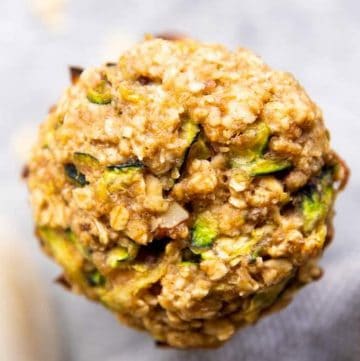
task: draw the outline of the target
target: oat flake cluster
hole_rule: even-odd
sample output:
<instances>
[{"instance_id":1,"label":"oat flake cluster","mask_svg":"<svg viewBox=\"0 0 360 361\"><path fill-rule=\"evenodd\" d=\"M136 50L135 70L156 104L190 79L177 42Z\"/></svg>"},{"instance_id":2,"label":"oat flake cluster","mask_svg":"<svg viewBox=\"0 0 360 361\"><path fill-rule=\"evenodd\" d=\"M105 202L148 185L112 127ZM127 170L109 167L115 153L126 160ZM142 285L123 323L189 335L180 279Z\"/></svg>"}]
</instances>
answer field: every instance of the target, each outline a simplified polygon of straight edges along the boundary
<instances>
[{"instance_id":1,"label":"oat flake cluster","mask_svg":"<svg viewBox=\"0 0 360 361\"><path fill-rule=\"evenodd\" d=\"M296 290L321 276L317 261L332 235L333 202L338 192L345 185L347 174L346 166L330 148L329 135L324 125L321 112L292 75L271 69L258 57L246 49L230 51L222 46L205 44L188 39L172 41L147 39L122 55L117 63L84 70L72 68L72 84L52 109L42 125L29 165L28 181L37 234L44 250L62 266L65 274L59 279L71 289L103 304L123 322L133 327L147 330L160 343L182 348L219 346L231 337L238 328L254 323L262 316L287 304Z\"/></svg>"}]
</instances>

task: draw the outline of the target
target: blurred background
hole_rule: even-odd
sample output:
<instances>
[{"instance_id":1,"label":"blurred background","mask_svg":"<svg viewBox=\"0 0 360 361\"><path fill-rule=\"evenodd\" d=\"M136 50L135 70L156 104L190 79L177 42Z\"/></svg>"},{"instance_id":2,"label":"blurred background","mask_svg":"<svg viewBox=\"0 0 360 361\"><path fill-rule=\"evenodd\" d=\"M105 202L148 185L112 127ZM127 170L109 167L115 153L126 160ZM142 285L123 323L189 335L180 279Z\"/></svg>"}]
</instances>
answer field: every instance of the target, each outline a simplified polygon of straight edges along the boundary
<instances>
[{"instance_id":1,"label":"blurred background","mask_svg":"<svg viewBox=\"0 0 360 361\"><path fill-rule=\"evenodd\" d=\"M360 360L360 223L359 219L360 203L360 112L359 108L360 82L360 3L355 0L279 0L275 1L259 0L191 0L133 0L0 0L0 80L0 161L0 361L43 361L188 360L218 360L335 361ZM209 42L220 42L232 48L239 46L249 47L263 57L272 67L293 72L314 100L322 107L332 138L333 147L343 156L353 170L348 190L339 197L337 204L336 238L321 262L326 274L320 281L305 288L286 310L240 332L221 349L214 351L182 351L156 348L150 337L119 325L114 317L103 308L80 297L67 293L53 282L60 272L58 267L42 254L34 237L25 184L19 178L38 125L69 82L68 65L89 66L117 58L119 53L148 33L157 34L165 32L178 32Z\"/></svg>"}]
</instances>

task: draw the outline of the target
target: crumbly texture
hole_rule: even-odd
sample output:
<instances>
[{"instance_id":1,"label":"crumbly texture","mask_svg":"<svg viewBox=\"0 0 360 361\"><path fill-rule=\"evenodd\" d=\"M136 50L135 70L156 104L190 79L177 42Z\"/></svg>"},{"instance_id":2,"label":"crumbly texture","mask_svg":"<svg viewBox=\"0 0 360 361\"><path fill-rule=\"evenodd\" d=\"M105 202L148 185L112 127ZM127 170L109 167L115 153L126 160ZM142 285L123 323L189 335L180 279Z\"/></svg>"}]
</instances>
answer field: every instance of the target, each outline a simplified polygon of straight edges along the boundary
<instances>
[{"instance_id":1,"label":"crumbly texture","mask_svg":"<svg viewBox=\"0 0 360 361\"><path fill-rule=\"evenodd\" d=\"M330 148L328 132L324 126L321 112L292 75L272 69L246 48L230 51L222 46L205 44L190 40L147 39L122 55L117 63L84 70L72 69L72 82L40 128L39 137L30 161L28 182L37 232L44 250L64 268L64 275L58 280L73 290L102 303L128 325L149 331L158 342L181 348L218 346L230 338L238 328L256 322L261 316L287 305L294 291L322 275L316 262L332 235L333 204L337 193L345 184L347 173L346 166Z\"/></svg>"}]
</instances>

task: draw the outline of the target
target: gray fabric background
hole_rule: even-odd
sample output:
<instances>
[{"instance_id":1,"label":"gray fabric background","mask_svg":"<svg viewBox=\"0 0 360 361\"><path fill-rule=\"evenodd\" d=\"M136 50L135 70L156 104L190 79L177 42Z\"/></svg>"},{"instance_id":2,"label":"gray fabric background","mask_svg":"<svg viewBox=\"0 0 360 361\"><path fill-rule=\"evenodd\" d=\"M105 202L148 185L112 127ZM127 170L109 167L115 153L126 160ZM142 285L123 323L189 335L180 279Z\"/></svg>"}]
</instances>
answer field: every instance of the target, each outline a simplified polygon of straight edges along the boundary
<instances>
[{"instance_id":1,"label":"gray fabric background","mask_svg":"<svg viewBox=\"0 0 360 361\"><path fill-rule=\"evenodd\" d=\"M70 0L66 8L67 22L62 32L52 32L33 14L25 0L0 0L0 128L0 217L6 217L21 234L19 245L29 249L40 270L42 280L56 313L63 351L62 361L165 360L209 361L216 360L337 361L360 360L360 166L358 158L360 153L360 113L359 109L360 53L360 3L355 0L300 0L246 1L226 0L194 1L180 0L168 1ZM122 32L137 37L147 32L159 32L165 30L177 30L206 41L221 42L233 47L240 45L249 47L259 54L273 67L293 72L324 111L327 125L331 131L333 145L352 167L352 176L347 190L337 201L336 236L332 245L326 252L322 262L326 274L320 281L304 289L286 310L240 332L221 349L214 351L185 351L156 349L148 336L123 327L104 309L77 296L70 295L52 284L52 280L59 272L58 268L41 254L34 239L25 188L18 180L20 163L15 154L14 140L23 129L29 125L35 127L43 118L49 106L55 102L63 88L68 84L67 64L90 66L101 61L104 41L112 34Z\"/></svg>"}]
</instances>

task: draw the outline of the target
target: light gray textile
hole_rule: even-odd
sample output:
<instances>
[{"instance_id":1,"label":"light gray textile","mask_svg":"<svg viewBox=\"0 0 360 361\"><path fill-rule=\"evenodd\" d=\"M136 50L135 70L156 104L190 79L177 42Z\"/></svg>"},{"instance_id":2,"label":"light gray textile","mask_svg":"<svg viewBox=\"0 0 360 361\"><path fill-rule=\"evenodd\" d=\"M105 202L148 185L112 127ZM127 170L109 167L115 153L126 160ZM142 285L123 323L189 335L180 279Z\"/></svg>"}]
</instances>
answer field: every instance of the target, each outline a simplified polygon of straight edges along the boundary
<instances>
[{"instance_id":1,"label":"light gray textile","mask_svg":"<svg viewBox=\"0 0 360 361\"><path fill-rule=\"evenodd\" d=\"M169 1L69 0L67 7L67 23L62 33L50 32L32 12L26 0L0 0L0 122L1 126L0 141L0 214L11 218L21 234L23 243L30 249L41 271L43 283L51 297L56 312L61 335L65 361L167 360L206 361L260 360L293 361L360 361L360 160L360 86L360 3L355 0L319 0L309 1L269 0L257 1L215 0ZM286 310L240 332L224 347L215 351L182 351L156 349L148 336L123 327L102 307L70 294L53 285L52 280L59 272L58 268L41 254L34 239L25 188L18 179L20 163L15 156L13 139L25 125L36 126L44 117L49 106L55 102L63 88L68 84L67 64L88 66L100 62L104 38L113 33L122 32L140 37L143 33L177 30L206 41L221 42L232 47L240 45L251 48L275 68L292 71L323 110L327 124L331 131L333 145L352 167L352 177L348 188L337 201L336 238L321 261L326 273L320 281L304 289Z\"/></svg>"}]
</instances>

